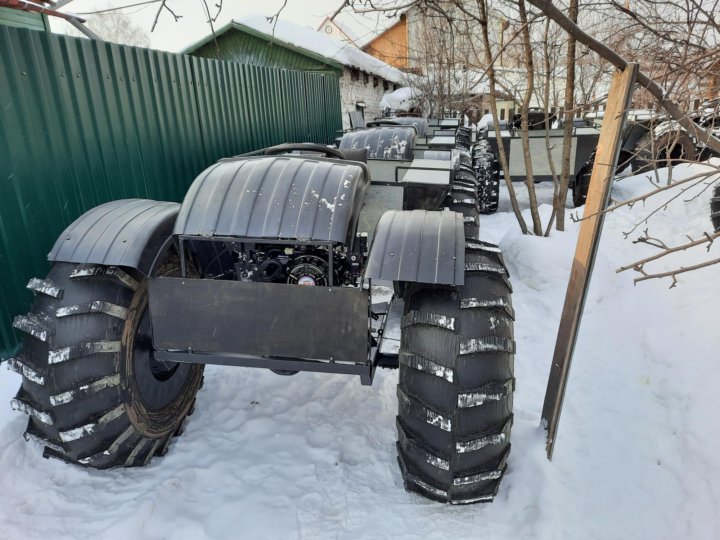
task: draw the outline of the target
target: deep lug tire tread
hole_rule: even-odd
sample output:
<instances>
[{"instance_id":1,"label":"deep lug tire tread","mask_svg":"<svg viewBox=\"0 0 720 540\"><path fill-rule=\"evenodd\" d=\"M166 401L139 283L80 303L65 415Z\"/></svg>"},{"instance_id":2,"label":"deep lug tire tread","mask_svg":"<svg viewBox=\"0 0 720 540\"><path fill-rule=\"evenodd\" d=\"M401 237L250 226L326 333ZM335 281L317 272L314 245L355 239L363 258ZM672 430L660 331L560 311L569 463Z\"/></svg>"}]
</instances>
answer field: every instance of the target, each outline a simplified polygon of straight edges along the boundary
<instances>
[{"instance_id":1,"label":"deep lug tire tread","mask_svg":"<svg viewBox=\"0 0 720 540\"><path fill-rule=\"evenodd\" d=\"M398 394L398 459L406 488L438 501L459 504L493 501L507 466L512 411L514 342L511 291L507 271L499 249L492 244L467 239L465 286L455 288L414 285L407 296L402 324ZM501 343L498 347L467 347L466 344Z\"/></svg>"},{"instance_id":2,"label":"deep lug tire tread","mask_svg":"<svg viewBox=\"0 0 720 540\"><path fill-rule=\"evenodd\" d=\"M186 417L190 414L202 373L202 367L194 367L182 391L183 396L192 394L192 398L165 432L152 436L135 426L128 413L131 394L122 378L120 366L124 361L124 353L119 344L123 338L129 311L141 285L139 281L120 268L56 263L45 280L32 279L28 286L37 295L30 315L16 318L14 326L24 333L22 353L9 363L9 367L23 376L22 385L12 403L13 407L30 414L25 439L37 441L44 446L43 455L83 466L102 469L121 466L128 467L145 465L161 449L165 451L174 434L182 431Z\"/></svg>"}]
</instances>

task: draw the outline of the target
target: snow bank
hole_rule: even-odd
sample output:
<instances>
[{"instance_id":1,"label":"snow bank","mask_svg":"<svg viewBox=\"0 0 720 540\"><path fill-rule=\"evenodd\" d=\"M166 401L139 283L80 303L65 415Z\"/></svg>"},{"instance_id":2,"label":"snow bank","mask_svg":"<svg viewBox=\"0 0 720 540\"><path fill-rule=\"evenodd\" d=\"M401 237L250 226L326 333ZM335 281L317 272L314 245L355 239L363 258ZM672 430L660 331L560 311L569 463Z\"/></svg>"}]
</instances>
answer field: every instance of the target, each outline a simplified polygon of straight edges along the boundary
<instances>
[{"instance_id":1,"label":"snow bank","mask_svg":"<svg viewBox=\"0 0 720 540\"><path fill-rule=\"evenodd\" d=\"M209 366L196 410L184 435L173 443L166 458L156 459L148 469L92 471L41 458L41 447L21 440L27 419L7 406L20 381L10 372L0 371L0 376L0 512L0 536L7 540L96 538L251 539L301 538L324 539L428 538L549 539L720 539L720 485L719 364L718 308L720 301L717 266L682 276L677 288L667 290L668 282L651 281L634 287L632 273L615 273L616 268L654 251L650 247L633 244L622 236L640 217L640 207L608 215L574 359L554 459L545 460L543 432L538 428L544 393L578 228L576 223L546 239L520 235L503 189L499 213L482 217L481 232L485 240L500 242L512 275L517 338L515 413L508 473L493 504L467 507L445 507L404 491L394 454L397 371L379 370L373 388L363 387L357 378L304 373L284 378L262 370ZM691 202L672 206L649 224L650 232L670 242L681 242L685 232L697 236L709 229L708 191L683 194ZM614 196L621 199L652 188L646 180L632 177L615 184ZM543 221L549 218L552 185L537 185ZM694 174L700 166L676 167L676 175ZM720 257L720 244L716 243L705 256ZM526 220L531 220L525 197L521 202ZM663 261L657 268L669 268L678 261ZM692 262L696 254L678 255Z\"/></svg>"},{"instance_id":2,"label":"snow bank","mask_svg":"<svg viewBox=\"0 0 720 540\"><path fill-rule=\"evenodd\" d=\"M402 87L392 92L384 94L380 102L380 108L383 109L389 108L395 111L407 111L414 107L418 107L418 102L421 95L420 91L414 88L408 87Z\"/></svg>"},{"instance_id":3,"label":"snow bank","mask_svg":"<svg viewBox=\"0 0 720 540\"><path fill-rule=\"evenodd\" d=\"M324 35L309 27L299 25L279 18L273 30L273 23L269 22L267 17L260 15L255 15L238 20L234 20L233 24L243 25L272 36L279 41L305 49L347 66L381 77L393 83L401 83L404 79L404 73L382 61L344 42Z\"/></svg>"}]
</instances>

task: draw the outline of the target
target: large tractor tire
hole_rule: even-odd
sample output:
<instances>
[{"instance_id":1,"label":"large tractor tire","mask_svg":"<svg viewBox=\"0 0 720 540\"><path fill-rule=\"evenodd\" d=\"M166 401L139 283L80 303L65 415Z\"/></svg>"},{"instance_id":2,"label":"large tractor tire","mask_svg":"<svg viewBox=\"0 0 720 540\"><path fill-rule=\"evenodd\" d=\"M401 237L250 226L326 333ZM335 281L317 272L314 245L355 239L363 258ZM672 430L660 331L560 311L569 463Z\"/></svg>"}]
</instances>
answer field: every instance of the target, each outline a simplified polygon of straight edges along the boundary
<instances>
[{"instance_id":1,"label":"large tractor tire","mask_svg":"<svg viewBox=\"0 0 720 540\"><path fill-rule=\"evenodd\" d=\"M592 173L592 162L585 165L578 173L575 178L575 180L572 184L572 196L573 206L576 208L584 205L586 201Z\"/></svg>"},{"instance_id":2,"label":"large tractor tire","mask_svg":"<svg viewBox=\"0 0 720 540\"><path fill-rule=\"evenodd\" d=\"M710 203L711 217L712 224L715 232L720 231L720 184L717 184L714 188Z\"/></svg>"},{"instance_id":3,"label":"large tractor tire","mask_svg":"<svg viewBox=\"0 0 720 540\"><path fill-rule=\"evenodd\" d=\"M484 174L481 182L482 186L482 190L479 202L480 210L482 214L492 214L496 213L499 205L499 195L500 189L499 170L494 170Z\"/></svg>"},{"instance_id":4,"label":"large tractor tire","mask_svg":"<svg viewBox=\"0 0 720 540\"><path fill-rule=\"evenodd\" d=\"M479 185L479 209L481 214L492 214L497 211L499 203L500 179L500 167L497 158L489 148L486 152L477 152L475 156L475 163L474 167L478 177Z\"/></svg>"},{"instance_id":5,"label":"large tractor tire","mask_svg":"<svg viewBox=\"0 0 720 540\"><path fill-rule=\"evenodd\" d=\"M637 174L655 168L666 167L688 161L694 161L696 157L696 149L692 140L685 132L667 132L654 139L653 133L649 131L639 138L634 148L635 160L632 173Z\"/></svg>"},{"instance_id":6,"label":"large tractor tire","mask_svg":"<svg viewBox=\"0 0 720 540\"><path fill-rule=\"evenodd\" d=\"M474 172L467 170L461 170L456 173L456 178L451 190L446 199L445 206L451 210L461 213L463 217L465 238L476 240L479 238L479 226L480 224L477 197L478 199L478 184Z\"/></svg>"},{"instance_id":7,"label":"large tractor tire","mask_svg":"<svg viewBox=\"0 0 720 540\"><path fill-rule=\"evenodd\" d=\"M513 313L508 275L499 250L496 246L480 242L467 242L465 284L459 287L416 285L410 288L406 297L399 359L398 412L398 459L406 488L438 501L459 504L493 501L507 466L512 420L512 397L514 389L514 358Z\"/></svg>"},{"instance_id":8,"label":"large tractor tire","mask_svg":"<svg viewBox=\"0 0 720 540\"><path fill-rule=\"evenodd\" d=\"M22 385L11 406L30 415L25 437L35 439L45 446L43 455L94 468L146 465L154 455L164 455L173 436L182 433L185 418L193 412L195 397L202 383L203 366L192 364L165 364L153 358L148 301L147 280L116 267L55 263L45 280L33 279L28 285L37 295L30 315L15 318L14 326L25 333L21 355L10 361L10 366L23 376ZM177 265L163 265L160 275L177 274Z\"/></svg>"}]
</instances>

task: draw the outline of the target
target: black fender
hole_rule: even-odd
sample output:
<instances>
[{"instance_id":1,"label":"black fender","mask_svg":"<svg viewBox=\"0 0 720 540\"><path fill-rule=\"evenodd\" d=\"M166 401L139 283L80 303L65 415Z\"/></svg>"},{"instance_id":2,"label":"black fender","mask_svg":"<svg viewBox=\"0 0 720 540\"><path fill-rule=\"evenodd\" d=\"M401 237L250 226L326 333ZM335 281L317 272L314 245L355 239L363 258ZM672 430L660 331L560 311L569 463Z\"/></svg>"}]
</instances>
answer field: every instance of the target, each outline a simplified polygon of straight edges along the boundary
<instances>
[{"instance_id":1,"label":"black fender","mask_svg":"<svg viewBox=\"0 0 720 540\"><path fill-rule=\"evenodd\" d=\"M201 173L188 189L174 228L175 235L211 238L220 237L331 242L354 242L358 215L370 180L366 165L359 162L298 155L281 155L277 156L241 157L222 160Z\"/></svg>"},{"instance_id":2,"label":"black fender","mask_svg":"<svg viewBox=\"0 0 720 540\"><path fill-rule=\"evenodd\" d=\"M130 267L147 274L158 252L172 232L180 206L176 203L139 199L125 199L105 203L89 210L77 219L61 234L48 255L48 260L52 262L63 262Z\"/></svg>"},{"instance_id":3,"label":"black fender","mask_svg":"<svg viewBox=\"0 0 720 540\"><path fill-rule=\"evenodd\" d=\"M462 214L450 211L436 211L413 210L409 211L387 211L380 219L374 233L365 273L365 278L407 282L455 285L464 285L465 255L465 238Z\"/></svg>"},{"instance_id":4,"label":"black fender","mask_svg":"<svg viewBox=\"0 0 720 540\"><path fill-rule=\"evenodd\" d=\"M350 132L343 135L339 147L341 151L368 148L368 159L395 160L401 160L412 161L414 157L414 149L416 133L414 126L383 126Z\"/></svg>"}]
</instances>

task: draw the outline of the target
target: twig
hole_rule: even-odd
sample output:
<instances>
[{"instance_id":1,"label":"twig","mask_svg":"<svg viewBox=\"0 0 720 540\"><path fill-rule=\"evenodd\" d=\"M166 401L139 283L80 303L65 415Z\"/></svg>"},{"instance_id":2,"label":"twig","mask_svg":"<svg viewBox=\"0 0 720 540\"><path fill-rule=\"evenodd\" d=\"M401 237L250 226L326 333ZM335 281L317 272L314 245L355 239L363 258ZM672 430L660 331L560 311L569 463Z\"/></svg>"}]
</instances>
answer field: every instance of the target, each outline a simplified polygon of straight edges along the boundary
<instances>
[{"instance_id":1,"label":"twig","mask_svg":"<svg viewBox=\"0 0 720 540\"><path fill-rule=\"evenodd\" d=\"M654 190L640 196L625 200L610 206L600 212L579 218L578 221L585 220L602 213L609 213L625 206L633 207L636 203L645 201L647 199L659 193L689 182L695 180L707 178L709 176L720 173L717 169L701 173L679 180L670 185L662 186Z\"/></svg>"},{"instance_id":2,"label":"twig","mask_svg":"<svg viewBox=\"0 0 720 540\"><path fill-rule=\"evenodd\" d=\"M666 277L672 277L673 281L669 288L674 288L677 284L677 275L720 263L720 258L715 259L687 267L681 267L678 269L656 274L647 274L641 270L642 276L635 279L634 282L636 284L642 281L653 279L660 279Z\"/></svg>"},{"instance_id":3,"label":"twig","mask_svg":"<svg viewBox=\"0 0 720 540\"><path fill-rule=\"evenodd\" d=\"M210 26L212 37L216 47L216 51L219 59L220 59L220 50L213 24L217 19L222 9L223 1L219 0L215 5L217 9L214 17L211 15L209 7L206 0L202 0L203 7L207 17L207 22Z\"/></svg>"},{"instance_id":4,"label":"twig","mask_svg":"<svg viewBox=\"0 0 720 540\"><path fill-rule=\"evenodd\" d=\"M161 12L165 9L174 17L175 22L179 21L182 15L177 15L171 8L167 6L167 0L161 0L161 2L157 12L156 13L151 29L151 33L153 32L158 22Z\"/></svg>"},{"instance_id":5,"label":"twig","mask_svg":"<svg viewBox=\"0 0 720 540\"><path fill-rule=\"evenodd\" d=\"M349 0L343 0L342 4L338 7L336 11L330 16L329 20L332 22L339 14L344 8L349 6L350 5Z\"/></svg>"},{"instance_id":6,"label":"twig","mask_svg":"<svg viewBox=\"0 0 720 540\"><path fill-rule=\"evenodd\" d=\"M266 17L267 21L273 25L272 28L272 34L274 37L275 33L275 30L277 22L281 13L285 8L287 5L287 0L283 0L283 3L276 13L269 17Z\"/></svg>"},{"instance_id":7,"label":"twig","mask_svg":"<svg viewBox=\"0 0 720 540\"><path fill-rule=\"evenodd\" d=\"M705 237L698 240L692 240L687 243L673 247L669 247L659 240L646 236L640 238L633 243L646 243L664 250L657 254L640 260L616 270L616 274L631 269L633 269L644 274L643 268L646 263L654 261L673 253L684 251L693 247L707 243L708 251L716 238L720 237L720 231L712 234L705 233Z\"/></svg>"}]
</instances>

